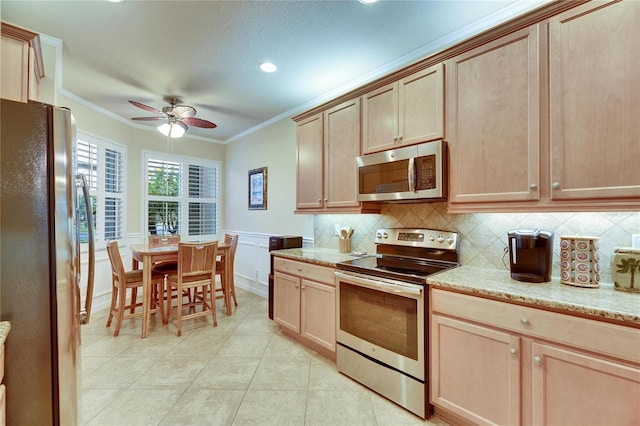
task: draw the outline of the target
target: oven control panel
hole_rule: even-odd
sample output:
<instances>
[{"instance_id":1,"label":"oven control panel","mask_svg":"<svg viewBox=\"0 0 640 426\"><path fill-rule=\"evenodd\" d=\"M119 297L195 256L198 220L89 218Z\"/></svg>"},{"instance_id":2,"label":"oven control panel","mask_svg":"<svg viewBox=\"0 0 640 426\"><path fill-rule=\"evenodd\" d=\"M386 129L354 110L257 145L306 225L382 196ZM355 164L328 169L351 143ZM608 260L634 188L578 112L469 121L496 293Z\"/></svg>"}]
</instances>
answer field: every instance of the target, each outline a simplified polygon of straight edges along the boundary
<instances>
[{"instance_id":1,"label":"oven control panel","mask_svg":"<svg viewBox=\"0 0 640 426\"><path fill-rule=\"evenodd\" d=\"M436 248L456 250L458 246L458 234L453 232L438 230L406 228L385 228L376 231L375 244L383 244L415 247Z\"/></svg>"}]
</instances>

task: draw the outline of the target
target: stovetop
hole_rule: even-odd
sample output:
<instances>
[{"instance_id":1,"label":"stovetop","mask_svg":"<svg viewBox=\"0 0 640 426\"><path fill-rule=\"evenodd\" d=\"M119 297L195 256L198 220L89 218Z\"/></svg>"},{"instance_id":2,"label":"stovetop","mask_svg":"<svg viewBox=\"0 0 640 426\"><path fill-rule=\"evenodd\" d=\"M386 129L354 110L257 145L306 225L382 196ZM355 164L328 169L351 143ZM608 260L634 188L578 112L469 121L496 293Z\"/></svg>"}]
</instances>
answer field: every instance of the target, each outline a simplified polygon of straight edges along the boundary
<instances>
[{"instance_id":1,"label":"stovetop","mask_svg":"<svg viewBox=\"0 0 640 426\"><path fill-rule=\"evenodd\" d=\"M375 239L377 254L338 263L337 268L341 270L425 285L427 277L431 274L458 266L459 242L458 235L447 231L431 230L426 229L388 228L377 230Z\"/></svg>"}]
</instances>

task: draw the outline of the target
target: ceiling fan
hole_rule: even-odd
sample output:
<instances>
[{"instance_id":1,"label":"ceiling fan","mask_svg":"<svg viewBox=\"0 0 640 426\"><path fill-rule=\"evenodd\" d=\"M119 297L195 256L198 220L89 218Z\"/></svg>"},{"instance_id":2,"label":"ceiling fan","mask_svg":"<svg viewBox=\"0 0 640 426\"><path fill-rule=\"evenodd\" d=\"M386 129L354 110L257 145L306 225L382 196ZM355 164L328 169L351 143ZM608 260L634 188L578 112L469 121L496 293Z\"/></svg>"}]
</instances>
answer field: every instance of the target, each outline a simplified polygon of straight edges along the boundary
<instances>
[{"instance_id":1,"label":"ceiling fan","mask_svg":"<svg viewBox=\"0 0 640 426\"><path fill-rule=\"evenodd\" d=\"M161 111L149 106L133 100L129 100L130 104L149 112L160 114L160 116L150 117L135 117L130 119L137 121L159 121L166 120L166 122L158 126L158 130L164 135L174 138L182 137L190 125L195 127L212 129L217 127L217 125L207 120L196 118L196 109L190 105L181 105L182 99L170 96L165 96L163 99L171 105L163 107Z\"/></svg>"}]
</instances>

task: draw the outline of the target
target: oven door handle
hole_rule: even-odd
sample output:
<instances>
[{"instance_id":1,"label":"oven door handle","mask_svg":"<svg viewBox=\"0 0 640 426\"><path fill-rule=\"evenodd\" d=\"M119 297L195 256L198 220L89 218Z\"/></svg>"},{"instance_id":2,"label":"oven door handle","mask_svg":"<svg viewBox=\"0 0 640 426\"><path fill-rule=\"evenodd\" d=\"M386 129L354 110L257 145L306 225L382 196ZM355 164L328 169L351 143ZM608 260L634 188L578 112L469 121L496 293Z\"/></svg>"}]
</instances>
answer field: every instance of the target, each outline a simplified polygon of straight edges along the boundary
<instances>
[{"instance_id":1,"label":"oven door handle","mask_svg":"<svg viewBox=\"0 0 640 426\"><path fill-rule=\"evenodd\" d=\"M412 297L421 296L423 292L423 286L416 286L400 282L393 282L377 280L369 278L363 278L359 276L348 274L346 274L336 271L335 276L348 282L372 289L390 293Z\"/></svg>"}]
</instances>

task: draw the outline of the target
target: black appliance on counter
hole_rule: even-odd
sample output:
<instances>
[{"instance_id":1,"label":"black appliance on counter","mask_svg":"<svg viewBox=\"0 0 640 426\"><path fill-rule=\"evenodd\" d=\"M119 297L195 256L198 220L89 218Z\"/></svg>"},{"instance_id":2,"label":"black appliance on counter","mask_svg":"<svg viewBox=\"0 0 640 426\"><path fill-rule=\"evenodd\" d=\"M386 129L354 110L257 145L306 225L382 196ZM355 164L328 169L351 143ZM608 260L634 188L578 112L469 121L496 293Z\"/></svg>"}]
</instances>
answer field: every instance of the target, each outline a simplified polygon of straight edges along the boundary
<instances>
[{"instance_id":1,"label":"black appliance on counter","mask_svg":"<svg viewBox=\"0 0 640 426\"><path fill-rule=\"evenodd\" d=\"M515 280L526 282L547 282L551 280L551 272L553 237L553 232L536 229L534 230L512 230L508 232L508 243L510 264L511 278Z\"/></svg>"},{"instance_id":2,"label":"black appliance on counter","mask_svg":"<svg viewBox=\"0 0 640 426\"><path fill-rule=\"evenodd\" d=\"M295 248L302 248L302 236L283 235L285 236L269 236L269 252L277 250ZM271 255L270 264L269 282L268 291L269 295L268 300L269 304L268 311L269 319L273 320L273 304L274 282L274 268L273 255Z\"/></svg>"}]
</instances>

